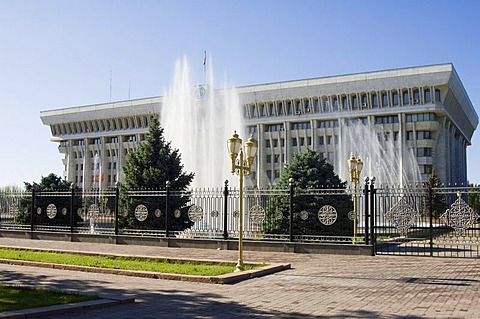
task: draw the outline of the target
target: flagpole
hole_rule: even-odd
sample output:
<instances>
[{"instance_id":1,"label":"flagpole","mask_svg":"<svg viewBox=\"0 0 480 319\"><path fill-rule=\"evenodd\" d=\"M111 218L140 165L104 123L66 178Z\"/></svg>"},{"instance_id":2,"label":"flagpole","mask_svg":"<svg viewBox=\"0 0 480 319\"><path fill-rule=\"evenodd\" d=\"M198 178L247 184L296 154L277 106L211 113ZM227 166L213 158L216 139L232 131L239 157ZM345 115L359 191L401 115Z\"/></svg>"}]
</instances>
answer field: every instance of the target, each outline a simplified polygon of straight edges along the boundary
<instances>
[{"instance_id":1,"label":"flagpole","mask_svg":"<svg viewBox=\"0 0 480 319\"><path fill-rule=\"evenodd\" d=\"M206 83L206 59L207 59L206 55L206 51L204 51L203 69L204 81L204 86Z\"/></svg>"}]
</instances>

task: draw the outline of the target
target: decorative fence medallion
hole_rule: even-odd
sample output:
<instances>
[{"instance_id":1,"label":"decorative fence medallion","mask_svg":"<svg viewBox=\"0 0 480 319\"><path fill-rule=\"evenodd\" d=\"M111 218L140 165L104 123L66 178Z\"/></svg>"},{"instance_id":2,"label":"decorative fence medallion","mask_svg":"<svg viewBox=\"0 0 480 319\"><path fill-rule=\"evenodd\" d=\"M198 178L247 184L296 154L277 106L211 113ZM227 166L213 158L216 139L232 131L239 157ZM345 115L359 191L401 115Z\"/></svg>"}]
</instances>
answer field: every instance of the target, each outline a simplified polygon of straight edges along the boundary
<instances>
[{"instance_id":1,"label":"decorative fence medallion","mask_svg":"<svg viewBox=\"0 0 480 319\"><path fill-rule=\"evenodd\" d=\"M480 216L461 198L461 193L457 193L458 198L445 213L440 216L440 219L448 226L454 228L458 233L462 234L470 227L475 223Z\"/></svg>"},{"instance_id":2,"label":"decorative fence medallion","mask_svg":"<svg viewBox=\"0 0 480 319\"><path fill-rule=\"evenodd\" d=\"M303 220L307 220L309 215L308 211L304 211L306 210L300 212L300 218Z\"/></svg>"},{"instance_id":3,"label":"decorative fence medallion","mask_svg":"<svg viewBox=\"0 0 480 319\"><path fill-rule=\"evenodd\" d=\"M237 210L236 209L233 213L233 217L235 218L239 218L239 211Z\"/></svg>"},{"instance_id":4,"label":"decorative fence medallion","mask_svg":"<svg viewBox=\"0 0 480 319\"><path fill-rule=\"evenodd\" d=\"M211 213L211 217L216 218L220 217L219 216L219 214L218 210L213 210Z\"/></svg>"},{"instance_id":5,"label":"decorative fence medallion","mask_svg":"<svg viewBox=\"0 0 480 319\"><path fill-rule=\"evenodd\" d=\"M189 208L188 212L188 216L191 221L196 222L200 221L203 217L203 208L199 206L195 205L193 205Z\"/></svg>"},{"instance_id":6,"label":"decorative fence medallion","mask_svg":"<svg viewBox=\"0 0 480 319\"><path fill-rule=\"evenodd\" d=\"M397 229L402 236L406 235L410 227L414 225L416 221L421 215L411 207L404 197L402 197L385 215L385 220L391 222Z\"/></svg>"},{"instance_id":7,"label":"decorative fence medallion","mask_svg":"<svg viewBox=\"0 0 480 319\"><path fill-rule=\"evenodd\" d=\"M148 210L146 206L142 204L139 204L135 209L135 217L138 221L142 222L146 220L148 216Z\"/></svg>"},{"instance_id":8,"label":"decorative fence medallion","mask_svg":"<svg viewBox=\"0 0 480 319\"><path fill-rule=\"evenodd\" d=\"M321 207L319 211L318 212L318 218L321 223L327 226L329 226L333 224L337 219L337 212L335 208L333 206L329 205L324 205L326 206Z\"/></svg>"},{"instance_id":9,"label":"decorative fence medallion","mask_svg":"<svg viewBox=\"0 0 480 319\"><path fill-rule=\"evenodd\" d=\"M50 204L47 206L46 213L49 219L54 219L57 213L57 209L55 205L54 204Z\"/></svg>"},{"instance_id":10,"label":"decorative fence medallion","mask_svg":"<svg viewBox=\"0 0 480 319\"><path fill-rule=\"evenodd\" d=\"M255 205L253 206L252 206L249 212L250 216L250 218L254 224L261 224L265 218L265 211L263 207L259 205Z\"/></svg>"},{"instance_id":11,"label":"decorative fence medallion","mask_svg":"<svg viewBox=\"0 0 480 319\"><path fill-rule=\"evenodd\" d=\"M19 210L16 204L14 204L9 207L9 213L15 217L18 215L19 211Z\"/></svg>"},{"instance_id":12,"label":"decorative fence medallion","mask_svg":"<svg viewBox=\"0 0 480 319\"><path fill-rule=\"evenodd\" d=\"M42 212L42 210L39 206L36 211L39 216Z\"/></svg>"},{"instance_id":13,"label":"decorative fence medallion","mask_svg":"<svg viewBox=\"0 0 480 319\"><path fill-rule=\"evenodd\" d=\"M94 204L91 204L88 209L87 214L87 218L90 219L94 218L94 219L99 217L100 213L100 209L98 205Z\"/></svg>"},{"instance_id":14,"label":"decorative fence medallion","mask_svg":"<svg viewBox=\"0 0 480 319\"><path fill-rule=\"evenodd\" d=\"M353 221L354 220L356 219L356 213L353 211L349 211L348 216L349 219Z\"/></svg>"},{"instance_id":15,"label":"decorative fence medallion","mask_svg":"<svg viewBox=\"0 0 480 319\"><path fill-rule=\"evenodd\" d=\"M154 212L154 214L158 219L162 214L161 210L157 208Z\"/></svg>"},{"instance_id":16,"label":"decorative fence medallion","mask_svg":"<svg viewBox=\"0 0 480 319\"><path fill-rule=\"evenodd\" d=\"M65 216L66 216L68 212L67 208L64 207L62 210L62 215Z\"/></svg>"},{"instance_id":17,"label":"decorative fence medallion","mask_svg":"<svg viewBox=\"0 0 480 319\"><path fill-rule=\"evenodd\" d=\"M283 212L281 211L277 211L275 214L275 218L276 220L280 220L283 219Z\"/></svg>"},{"instance_id":18,"label":"decorative fence medallion","mask_svg":"<svg viewBox=\"0 0 480 319\"><path fill-rule=\"evenodd\" d=\"M179 218L181 217L181 211L178 209L177 208L174 212L174 217Z\"/></svg>"}]
</instances>

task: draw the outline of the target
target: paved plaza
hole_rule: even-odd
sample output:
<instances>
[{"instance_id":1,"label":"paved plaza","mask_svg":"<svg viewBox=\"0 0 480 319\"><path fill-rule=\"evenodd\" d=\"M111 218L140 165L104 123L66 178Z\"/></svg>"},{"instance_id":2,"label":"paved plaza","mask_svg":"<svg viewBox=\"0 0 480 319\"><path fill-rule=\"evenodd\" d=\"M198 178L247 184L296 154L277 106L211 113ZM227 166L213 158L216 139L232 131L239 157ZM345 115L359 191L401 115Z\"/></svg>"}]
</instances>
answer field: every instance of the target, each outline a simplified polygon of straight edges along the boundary
<instances>
[{"instance_id":1,"label":"paved plaza","mask_svg":"<svg viewBox=\"0 0 480 319\"><path fill-rule=\"evenodd\" d=\"M384 256L377 257L255 252L245 251L246 262L291 262L292 269L263 277L251 279L231 285L224 285L132 277L0 264L2 283L26 285L72 291L97 293L103 297L125 296L134 298L137 302L60 315L45 316L41 318L130 318L134 319L147 318L480 318L480 268L476 259ZM49 241L0 238L0 246L40 248L162 257L177 257L236 261L237 255L236 251L172 248Z\"/></svg>"}]
</instances>

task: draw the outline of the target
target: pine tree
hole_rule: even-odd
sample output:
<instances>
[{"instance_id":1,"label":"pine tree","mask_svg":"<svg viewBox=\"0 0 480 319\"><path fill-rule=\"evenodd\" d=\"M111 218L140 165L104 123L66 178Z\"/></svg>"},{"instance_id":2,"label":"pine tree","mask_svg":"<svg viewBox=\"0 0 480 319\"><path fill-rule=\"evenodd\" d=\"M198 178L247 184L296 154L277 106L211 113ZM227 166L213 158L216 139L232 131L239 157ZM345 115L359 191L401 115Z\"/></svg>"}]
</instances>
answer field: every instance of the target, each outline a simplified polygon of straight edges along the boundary
<instances>
[{"instance_id":1,"label":"pine tree","mask_svg":"<svg viewBox=\"0 0 480 319\"><path fill-rule=\"evenodd\" d=\"M172 149L171 143L164 140L163 131L157 118L152 118L145 140L141 142L135 151L129 153L124 167L125 181L121 188L124 195L128 192L133 192L126 196L122 196L122 205L125 210L120 221L122 227L150 229L164 229L166 208L165 196L139 197L130 196L134 191L145 190L164 189L168 180L171 190L177 192L171 198L169 204L169 225L171 230L182 230L189 227L193 224L188 218L186 204L190 198L182 193L187 190L194 177L193 173L184 173L180 154L178 149ZM147 207L148 212L147 219L139 222L135 217L135 208L141 204ZM173 217L174 210L178 210L182 213L180 217ZM161 216L156 216L155 211L161 211Z\"/></svg>"},{"instance_id":2,"label":"pine tree","mask_svg":"<svg viewBox=\"0 0 480 319\"><path fill-rule=\"evenodd\" d=\"M446 206L446 199L445 195L437 193L436 188L441 188L443 184L434 169L431 174L428 178L425 184L427 214L430 210L430 198L429 200L430 193L430 189L432 189L432 203L433 215L436 219L445 212Z\"/></svg>"},{"instance_id":3,"label":"pine tree","mask_svg":"<svg viewBox=\"0 0 480 319\"><path fill-rule=\"evenodd\" d=\"M328 194L328 190L325 194L304 194L296 192L293 209L294 213L294 234L315 235L345 235L350 236L353 231L353 222L348 219L348 214L353 208L353 203L349 195L341 194ZM284 168L279 182L275 185L275 189L280 190L289 189L289 180L293 177L296 190L322 189L346 189L347 182L342 182L339 177L335 174L333 166L324 159L320 159L319 154L313 150L308 149L304 152L295 154L289 164ZM273 200L273 204L268 212L270 219L275 222L268 225L265 229L267 233L278 233L287 234L289 227L289 198L286 196L276 196ZM336 222L332 225L328 226L321 224L318 218L318 210L325 205L332 205L337 211L338 217ZM281 211L284 218L278 220L273 217ZM308 212L308 218L304 219L300 218L302 212Z\"/></svg>"}]
</instances>

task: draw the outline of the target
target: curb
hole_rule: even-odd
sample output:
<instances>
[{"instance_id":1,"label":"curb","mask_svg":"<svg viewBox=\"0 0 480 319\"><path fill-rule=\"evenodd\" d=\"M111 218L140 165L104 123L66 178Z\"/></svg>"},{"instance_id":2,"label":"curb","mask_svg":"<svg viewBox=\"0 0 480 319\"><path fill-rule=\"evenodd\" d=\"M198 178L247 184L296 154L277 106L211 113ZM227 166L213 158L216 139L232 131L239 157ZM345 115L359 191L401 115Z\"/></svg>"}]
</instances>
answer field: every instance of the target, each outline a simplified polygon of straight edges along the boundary
<instances>
[{"instance_id":1,"label":"curb","mask_svg":"<svg viewBox=\"0 0 480 319\"><path fill-rule=\"evenodd\" d=\"M3 312L0 313L0 318L4 319L8 318L9 319L35 318L39 316L54 315L63 314L85 310L89 310L113 306L122 304L135 303L135 298L121 297L112 299L108 298L82 302L62 305L57 305L44 307L19 310Z\"/></svg>"}]
</instances>

